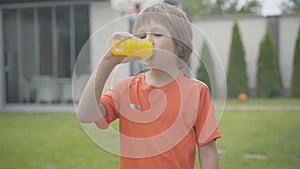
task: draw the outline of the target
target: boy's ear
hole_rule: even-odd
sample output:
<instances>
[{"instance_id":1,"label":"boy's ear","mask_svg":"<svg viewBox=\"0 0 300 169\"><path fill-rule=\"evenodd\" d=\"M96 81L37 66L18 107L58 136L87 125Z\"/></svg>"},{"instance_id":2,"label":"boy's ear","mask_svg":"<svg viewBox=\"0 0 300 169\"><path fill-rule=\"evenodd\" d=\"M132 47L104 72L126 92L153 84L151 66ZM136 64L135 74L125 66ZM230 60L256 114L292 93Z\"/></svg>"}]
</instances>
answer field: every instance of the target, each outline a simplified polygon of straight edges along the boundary
<instances>
[{"instance_id":1,"label":"boy's ear","mask_svg":"<svg viewBox=\"0 0 300 169\"><path fill-rule=\"evenodd\" d=\"M178 41L177 43L175 39L174 41L175 49L175 53L178 57L179 55L182 50L179 44L178 45Z\"/></svg>"},{"instance_id":2,"label":"boy's ear","mask_svg":"<svg viewBox=\"0 0 300 169\"><path fill-rule=\"evenodd\" d=\"M182 45L179 44L181 43L176 43L175 46L176 44L175 48L176 54L179 58L183 53L182 54L183 51L184 50Z\"/></svg>"},{"instance_id":3,"label":"boy's ear","mask_svg":"<svg viewBox=\"0 0 300 169\"><path fill-rule=\"evenodd\" d=\"M175 43L176 47L175 45L175 53L177 56L177 65L179 69L182 69L185 65L185 63L183 59L182 61L183 50L182 46L177 43Z\"/></svg>"}]
</instances>

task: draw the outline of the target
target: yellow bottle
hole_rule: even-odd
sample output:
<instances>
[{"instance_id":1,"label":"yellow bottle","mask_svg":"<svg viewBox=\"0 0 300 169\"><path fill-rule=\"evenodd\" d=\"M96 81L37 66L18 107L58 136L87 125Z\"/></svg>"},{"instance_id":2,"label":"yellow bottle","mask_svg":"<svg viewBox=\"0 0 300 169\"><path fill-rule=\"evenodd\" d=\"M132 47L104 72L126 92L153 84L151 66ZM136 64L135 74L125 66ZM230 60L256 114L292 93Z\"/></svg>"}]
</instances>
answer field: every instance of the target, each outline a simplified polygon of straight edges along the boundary
<instances>
[{"instance_id":1,"label":"yellow bottle","mask_svg":"<svg viewBox=\"0 0 300 169\"><path fill-rule=\"evenodd\" d=\"M153 53L153 46L151 42L139 39L134 39L130 38L130 39L112 41L112 46L111 51L113 55L118 56L135 56L140 57L143 59L147 59L151 57Z\"/></svg>"}]
</instances>

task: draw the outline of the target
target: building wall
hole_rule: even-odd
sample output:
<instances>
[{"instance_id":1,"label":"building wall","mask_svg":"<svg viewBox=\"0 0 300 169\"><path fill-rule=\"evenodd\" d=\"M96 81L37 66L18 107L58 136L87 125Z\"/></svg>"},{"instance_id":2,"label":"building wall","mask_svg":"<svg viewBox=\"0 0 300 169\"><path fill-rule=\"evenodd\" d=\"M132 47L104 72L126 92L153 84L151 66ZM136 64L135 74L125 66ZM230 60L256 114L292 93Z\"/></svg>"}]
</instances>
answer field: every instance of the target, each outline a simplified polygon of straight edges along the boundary
<instances>
[{"instance_id":1,"label":"building wall","mask_svg":"<svg viewBox=\"0 0 300 169\"><path fill-rule=\"evenodd\" d=\"M109 49L109 40L114 32L129 32L128 17L121 17L119 12L111 9L110 1L99 2L93 2L90 8L90 21L91 35L90 39L91 47L91 57L92 57L91 61L92 69L94 70L105 52ZM124 64L118 66L111 75L106 88L110 87L112 83L111 84L112 79L114 81L129 76L130 72L130 68L129 64Z\"/></svg>"},{"instance_id":2,"label":"building wall","mask_svg":"<svg viewBox=\"0 0 300 169\"><path fill-rule=\"evenodd\" d=\"M216 49L218 53L225 70L225 73L227 73L229 61L230 45L231 41L233 22L237 18L240 31L242 41L244 46L245 52L245 57L249 82L250 90L254 90L256 85L257 63L259 55L259 50L260 44L266 32L268 24L268 19L266 18L255 16L244 16L242 15L234 17L228 16L211 17L199 18L193 19L192 23L198 27L206 34L207 38L211 40L212 44ZM278 35L280 69L283 85L286 91L290 88L292 71L292 66L294 51L297 35L297 33L300 23L299 15L295 15L293 16L285 16L277 17L279 24L278 31ZM215 67L217 74L217 84L221 85L222 77L223 76L219 76L220 71L220 67ZM199 63L193 63L193 65L197 65ZM194 70L196 70L197 66L194 66Z\"/></svg>"},{"instance_id":3,"label":"building wall","mask_svg":"<svg viewBox=\"0 0 300 169\"><path fill-rule=\"evenodd\" d=\"M194 33L194 39L201 31L201 38L197 38L193 41L200 41L200 43L194 45L195 50L201 54L201 48L204 41L208 43L213 62L214 62L215 75L217 90L218 95L224 95L226 91L226 84L225 86L226 80L225 76L227 65L227 56L229 52L230 42L231 37L229 33L224 33L232 31L230 29L232 25L231 21L214 18L212 19L205 18L201 19L195 19L191 22L200 30ZM191 65L193 72L196 74L198 68L199 62L198 60L192 60Z\"/></svg>"},{"instance_id":4,"label":"building wall","mask_svg":"<svg viewBox=\"0 0 300 169\"><path fill-rule=\"evenodd\" d=\"M279 32L280 43L279 50L280 62L280 66L282 77L283 85L285 89L289 89L291 84L292 71L293 67L293 59L295 51L296 42L298 30L300 26L300 19L299 15L295 15L297 16L284 16L280 18L279 26L280 34Z\"/></svg>"},{"instance_id":5,"label":"building wall","mask_svg":"<svg viewBox=\"0 0 300 169\"><path fill-rule=\"evenodd\" d=\"M219 66L215 66L216 76L216 82L219 87L219 90L225 90L222 84L226 81L225 77L223 75L224 73L227 74L228 69L230 49L234 19L237 19L241 36L242 41L244 46L245 54L245 59L246 63L249 82L249 86L251 89L255 88L256 78L256 65L258 57L259 49L259 45L265 33L266 29L266 22L264 18L260 17L250 16L236 17L236 18L228 16L220 17L215 17L197 18L191 21L193 24L203 31L203 34L205 34L207 39L211 40L211 44L210 48L212 53L214 53L212 50L215 48L219 56L214 56L214 60L215 64L218 60L218 57L222 64L223 68ZM199 67L194 66L194 72ZM198 63L191 63L194 65L198 65Z\"/></svg>"},{"instance_id":6,"label":"building wall","mask_svg":"<svg viewBox=\"0 0 300 169\"><path fill-rule=\"evenodd\" d=\"M11 104L28 105L38 103L50 103L55 104L59 102L63 104L72 100L71 95L71 87L65 88L71 81L71 72L73 69L75 58L84 43L89 36L89 23L88 6L88 2L46 2L44 3L31 3L11 4L1 5L0 12L0 73L0 111ZM45 87L45 85L40 85L42 81L36 82L45 77L51 82L50 87ZM83 67L90 69L89 65L85 64ZM56 96L52 97L55 93L60 93ZM87 58L85 63L89 62L89 58ZM41 93L52 90L46 94ZM43 90L38 86L44 86ZM41 95L44 99L39 99Z\"/></svg>"}]
</instances>

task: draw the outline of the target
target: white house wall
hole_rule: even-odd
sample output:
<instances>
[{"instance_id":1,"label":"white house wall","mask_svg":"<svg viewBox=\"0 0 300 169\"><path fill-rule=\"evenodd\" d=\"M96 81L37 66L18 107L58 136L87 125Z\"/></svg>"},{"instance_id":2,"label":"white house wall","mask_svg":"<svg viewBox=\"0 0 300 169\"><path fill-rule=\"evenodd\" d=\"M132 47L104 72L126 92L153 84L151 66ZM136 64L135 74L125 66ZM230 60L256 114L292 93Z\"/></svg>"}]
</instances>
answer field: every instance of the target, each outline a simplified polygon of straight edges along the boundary
<instances>
[{"instance_id":1,"label":"white house wall","mask_svg":"<svg viewBox=\"0 0 300 169\"><path fill-rule=\"evenodd\" d=\"M105 1L101 2L93 2L90 8L90 23L91 35L90 39L91 45L91 61L92 69L95 69L102 56L109 46L109 40L111 36L114 32L129 32L129 26L127 18L122 18L119 12L111 9L110 2ZM115 68L108 81L106 88L111 87L111 80L115 81L122 78L129 76L130 72L130 68L129 64L123 64L125 65L120 65L116 68Z\"/></svg>"},{"instance_id":2,"label":"white house wall","mask_svg":"<svg viewBox=\"0 0 300 169\"><path fill-rule=\"evenodd\" d=\"M282 77L283 84L284 88L289 88L291 84L292 71L293 67L293 59L295 50L296 40L300 23L300 17L298 16L284 16L286 17L281 17L279 24L279 28L280 32L279 36L280 40L280 45L279 47L280 51L279 56L280 54L280 65Z\"/></svg>"},{"instance_id":3,"label":"white house wall","mask_svg":"<svg viewBox=\"0 0 300 169\"><path fill-rule=\"evenodd\" d=\"M266 22L264 18L258 17L250 17L249 16L242 18L238 18L238 23L242 41L244 46L245 53L245 57L250 88L255 88L256 78L256 63L258 58L259 46L261 39L262 39L266 29ZM230 48L232 35L232 31L234 20L234 18L226 16L227 17L210 17L197 19L193 20L193 24L200 28L211 42L217 51L219 55L221 61L224 67L225 72L227 75L229 60ZM226 80L222 74L222 69L216 65L215 69L216 73L216 84L222 84L223 81ZM210 50L213 51L212 46L210 46ZM214 58L214 62L217 62L216 58ZM225 89L220 86L221 90Z\"/></svg>"},{"instance_id":4,"label":"white house wall","mask_svg":"<svg viewBox=\"0 0 300 169\"><path fill-rule=\"evenodd\" d=\"M247 68L248 78L248 84L250 89L254 89L256 85L257 64L259 53L260 44L266 32L266 28L267 24L264 18L257 17L255 18L250 18L240 19L238 22L240 30L242 40L245 52L245 59Z\"/></svg>"},{"instance_id":5,"label":"white house wall","mask_svg":"<svg viewBox=\"0 0 300 169\"><path fill-rule=\"evenodd\" d=\"M232 22L227 20L221 20L217 18L209 19L203 19L204 20L198 19L193 20L193 24L199 28L203 33L205 35L205 39L208 40L211 55L214 63L221 62L224 68L221 67L214 64L216 81L218 90L218 92L226 90L224 85L222 85L226 80L224 74L225 72L226 74L228 60L227 60L229 52L230 43L231 35L229 32L231 32ZM198 67L193 66L194 68L194 72L196 73ZM201 47L203 42L202 41L199 49L199 53L201 53ZM197 65L200 63L194 62L193 61L192 65L196 64ZM216 51L213 50L215 49Z\"/></svg>"}]
</instances>

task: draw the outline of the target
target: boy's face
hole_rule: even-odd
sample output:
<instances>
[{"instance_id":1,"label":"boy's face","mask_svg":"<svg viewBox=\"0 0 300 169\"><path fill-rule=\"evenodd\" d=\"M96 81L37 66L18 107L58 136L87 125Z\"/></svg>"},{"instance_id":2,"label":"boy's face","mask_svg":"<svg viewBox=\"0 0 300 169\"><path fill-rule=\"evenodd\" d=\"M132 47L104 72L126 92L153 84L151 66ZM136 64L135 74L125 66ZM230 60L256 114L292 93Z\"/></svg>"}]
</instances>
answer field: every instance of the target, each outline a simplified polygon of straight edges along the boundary
<instances>
[{"instance_id":1,"label":"boy's face","mask_svg":"<svg viewBox=\"0 0 300 169\"><path fill-rule=\"evenodd\" d=\"M176 50L177 52L176 46L174 42L168 29L167 29L163 26L162 25L155 22L151 22L149 23L141 26L137 28L135 33L136 37L150 41L153 43L154 53L152 57L150 59L146 60L145 64L149 67L156 67L160 68L162 66L176 66L177 64L177 59Z\"/></svg>"}]
</instances>

